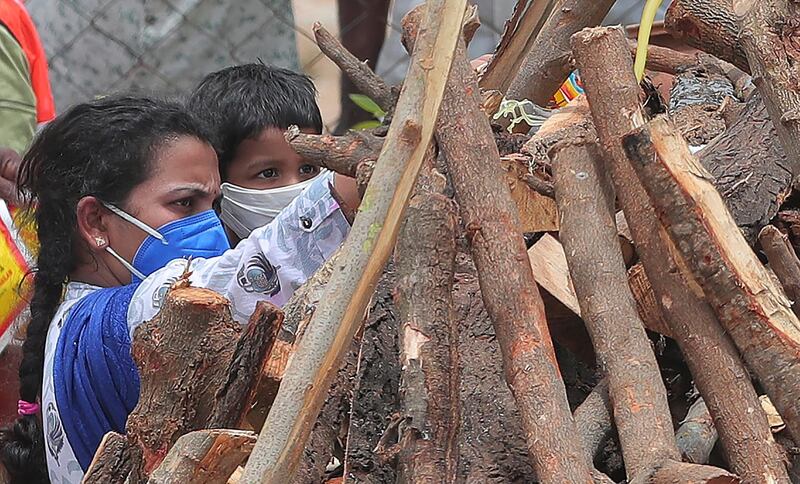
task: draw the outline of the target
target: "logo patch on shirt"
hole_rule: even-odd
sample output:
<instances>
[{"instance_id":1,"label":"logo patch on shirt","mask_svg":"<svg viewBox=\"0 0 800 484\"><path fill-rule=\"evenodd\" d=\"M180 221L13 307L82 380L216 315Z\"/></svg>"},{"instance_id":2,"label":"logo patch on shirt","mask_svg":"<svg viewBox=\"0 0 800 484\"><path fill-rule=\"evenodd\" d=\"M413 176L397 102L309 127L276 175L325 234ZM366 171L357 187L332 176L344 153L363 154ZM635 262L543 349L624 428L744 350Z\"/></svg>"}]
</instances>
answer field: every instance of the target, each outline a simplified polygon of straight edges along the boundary
<instances>
[{"instance_id":1,"label":"logo patch on shirt","mask_svg":"<svg viewBox=\"0 0 800 484\"><path fill-rule=\"evenodd\" d=\"M277 271L281 266L274 267L270 262L263 254L259 253L254 256L245 264L240 269L237 276L238 284L247 292L253 292L265 294L273 296L279 293L281 289Z\"/></svg>"},{"instance_id":2,"label":"logo patch on shirt","mask_svg":"<svg viewBox=\"0 0 800 484\"><path fill-rule=\"evenodd\" d=\"M60 452L64 444L64 436L62 427L53 402L50 402L46 410L47 430L46 440L48 451L57 463Z\"/></svg>"}]
</instances>

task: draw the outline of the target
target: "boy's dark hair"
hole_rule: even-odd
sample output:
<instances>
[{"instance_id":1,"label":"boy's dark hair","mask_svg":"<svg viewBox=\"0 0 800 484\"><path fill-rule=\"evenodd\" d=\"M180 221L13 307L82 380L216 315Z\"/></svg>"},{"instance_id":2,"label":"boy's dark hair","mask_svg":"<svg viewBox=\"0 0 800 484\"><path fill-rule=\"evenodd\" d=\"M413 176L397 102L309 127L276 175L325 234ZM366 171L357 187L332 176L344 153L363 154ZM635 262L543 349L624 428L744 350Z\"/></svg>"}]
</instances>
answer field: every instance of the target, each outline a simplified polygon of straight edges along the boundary
<instances>
[{"instance_id":1,"label":"boy's dark hair","mask_svg":"<svg viewBox=\"0 0 800 484\"><path fill-rule=\"evenodd\" d=\"M212 134L219 161L220 173L224 181L227 167L241 142L258 137L264 129L273 127L283 130L294 124L302 128L311 128L320 134L322 130L321 114L316 102L316 90L311 80L305 75L281 68L260 63L253 63L222 69L205 77L190 96L187 103L190 110L207 125Z\"/></svg>"}]
</instances>

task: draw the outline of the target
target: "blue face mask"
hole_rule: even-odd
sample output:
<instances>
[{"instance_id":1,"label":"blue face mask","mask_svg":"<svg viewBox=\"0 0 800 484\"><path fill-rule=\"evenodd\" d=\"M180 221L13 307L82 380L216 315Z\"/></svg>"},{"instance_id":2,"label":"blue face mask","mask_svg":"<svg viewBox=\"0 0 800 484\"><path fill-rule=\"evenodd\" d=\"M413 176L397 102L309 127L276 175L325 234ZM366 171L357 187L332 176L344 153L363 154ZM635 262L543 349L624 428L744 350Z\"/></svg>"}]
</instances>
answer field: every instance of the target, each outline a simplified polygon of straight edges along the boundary
<instances>
[{"instance_id":1,"label":"blue face mask","mask_svg":"<svg viewBox=\"0 0 800 484\"><path fill-rule=\"evenodd\" d=\"M106 207L117 215L141 229L148 234L138 249L131 264L109 247L105 249L132 273L132 282L143 280L147 276L164 267L173 260L184 258L207 258L219 256L231 247L219 218L213 209L167 223L156 230L113 205L103 203Z\"/></svg>"}]
</instances>

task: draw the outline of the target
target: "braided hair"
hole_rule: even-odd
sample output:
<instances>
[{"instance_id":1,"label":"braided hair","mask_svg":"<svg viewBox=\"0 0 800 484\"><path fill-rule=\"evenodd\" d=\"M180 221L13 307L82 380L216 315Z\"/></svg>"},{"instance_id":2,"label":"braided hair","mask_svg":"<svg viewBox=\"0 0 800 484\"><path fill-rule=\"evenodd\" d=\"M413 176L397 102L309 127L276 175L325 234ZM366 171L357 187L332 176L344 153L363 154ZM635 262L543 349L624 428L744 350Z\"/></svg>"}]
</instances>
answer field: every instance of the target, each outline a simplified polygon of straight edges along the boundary
<instances>
[{"instance_id":1,"label":"braided hair","mask_svg":"<svg viewBox=\"0 0 800 484\"><path fill-rule=\"evenodd\" d=\"M42 388L45 345L50 324L60 304L65 284L75 267L76 253L81 243L77 233L76 206L81 197L94 196L111 203L123 204L134 187L145 181L150 175L152 162L160 149L180 136L190 136L209 143L209 138L194 118L179 104L142 97L112 97L76 105L47 125L37 137L23 159L18 180L20 194L34 215L40 247L34 271L34 285L30 308L31 317L22 348L23 355L19 369L20 399L27 402L37 402ZM44 450L44 438L41 423L37 415L23 415L7 428L0 429L0 459L14 482L27 483L48 482Z\"/></svg>"}]
</instances>

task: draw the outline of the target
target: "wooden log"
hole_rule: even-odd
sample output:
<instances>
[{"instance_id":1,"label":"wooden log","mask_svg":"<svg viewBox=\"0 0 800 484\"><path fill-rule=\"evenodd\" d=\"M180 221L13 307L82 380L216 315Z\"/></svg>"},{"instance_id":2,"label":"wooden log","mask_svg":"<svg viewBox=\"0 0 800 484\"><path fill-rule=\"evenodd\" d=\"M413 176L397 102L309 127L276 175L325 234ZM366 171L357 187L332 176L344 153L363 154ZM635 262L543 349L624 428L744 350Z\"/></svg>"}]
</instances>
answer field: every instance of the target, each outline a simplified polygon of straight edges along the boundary
<instances>
[{"instance_id":1,"label":"wooden log","mask_svg":"<svg viewBox=\"0 0 800 484\"><path fill-rule=\"evenodd\" d=\"M718 434L708 408L703 399L699 398L689 409L676 434L676 438L683 460L687 462L698 464L706 464L718 438Z\"/></svg>"},{"instance_id":2,"label":"wooden log","mask_svg":"<svg viewBox=\"0 0 800 484\"><path fill-rule=\"evenodd\" d=\"M672 36L695 48L699 49L730 63L742 70L749 73L750 69L748 61L739 38L739 27L736 14L733 8L733 0L672 0L665 16L665 27Z\"/></svg>"},{"instance_id":3,"label":"wooden log","mask_svg":"<svg viewBox=\"0 0 800 484\"><path fill-rule=\"evenodd\" d=\"M530 50L545 22L550 15L556 2L555 0L540 1L536 0L518 0L510 17L505 24L503 33L494 54L479 79L479 88L484 89L491 89L505 93L514 77L518 71L523 60Z\"/></svg>"},{"instance_id":4,"label":"wooden log","mask_svg":"<svg viewBox=\"0 0 800 484\"><path fill-rule=\"evenodd\" d=\"M664 119L659 118L626 136L623 143L627 154L670 236L698 282L721 323L733 339L745 360L763 385L796 440L800 436L800 324L782 290L775 285L736 227L720 196L711 183L708 174L689 152L685 142Z\"/></svg>"},{"instance_id":5,"label":"wooden log","mask_svg":"<svg viewBox=\"0 0 800 484\"><path fill-rule=\"evenodd\" d=\"M227 377L223 386L219 388L215 396L214 409L207 426L209 428L225 428L238 427L244 423L245 416L249 412L256 397L257 383L263 367L272 351L284 319L283 313L277 306L265 301L259 301L238 341L228 368Z\"/></svg>"},{"instance_id":6,"label":"wooden log","mask_svg":"<svg viewBox=\"0 0 800 484\"><path fill-rule=\"evenodd\" d=\"M324 402L324 398L342 357L360 324L366 307L396 239L399 224L432 136L434 125L457 42L461 36L466 0L441 0L429 2L425 20L384 146L350 234L343 247L343 264L335 267L326 294L332 294L321 302L311 320L307 334L302 340L284 378L255 448L245 468L243 479L247 482L282 482L294 473L313 424Z\"/></svg>"},{"instance_id":7,"label":"wooden log","mask_svg":"<svg viewBox=\"0 0 800 484\"><path fill-rule=\"evenodd\" d=\"M458 428L460 413L457 390L459 381L458 358L458 322L453 319L452 292L455 257L456 213L452 200L442 194L446 183L444 177L435 172L431 162L420 177L415 194L410 201L406 219L401 229L395 254L395 263L398 276L395 296L400 324L398 328L402 371L400 391L402 418L399 428L398 482L455 482L458 465ZM424 185L423 175L430 179L437 177L441 180L438 187Z\"/></svg>"},{"instance_id":8,"label":"wooden log","mask_svg":"<svg viewBox=\"0 0 800 484\"><path fill-rule=\"evenodd\" d=\"M649 472L645 473L631 480L629 484L736 484L742 481L735 475L716 467L673 461L665 461ZM772 482L767 480L762 482Z\"/></svg>"},{"instance_id":9,"label":"wooden log","mask_svg":"<svg viewBox=\"0 0 800 484\"><path fill-rule=\"evenodd\" d=\"M523 155L515 154L500 158L500 164L503 170L514 202L520 215L521 225L517 228L524 233L531 233L551 231L557 231L559 226L558 214L555 202L552 197L546 196L531 188L530 179L540 180L530 173L529 159Z\"/></svg>"},{"instance_id":10,"label":"wooden log","mask_svg":"<svg viewBox=\"0 0 800 484\"><path fill-rule=\"evenodd\" d=\"M190 431L205 428L213 412L214 394L226 381L228 367L242 327L231 318L228 301L217 293L203 288L185 287L180 280L167 294L162 308L154 319L136 328L132 345L132 354L139 370L141 385L139 402L129 417L126 426L128 439L141 454L142 460L139 469L141 475L147 476L157 467L180 436Z\"/></svg>"},{"instance_id":11,"label":"wooden log","mask_svg":"<svg viewBox=\"0 0 800 484\"><path fill-rule=\"evenodd\" d=\"M336 64L347 77L352 81L356 88L374 101L383 109L388 112L393 108L400 93L386 84L366 63L361 61L344 47L341 42L319 23L315 22L313 29L316 41L321 51Z\"/></svg>"},{"instance_id":12,"label":"wooden log","mask_svg":"<svg viewBox=\"0 0 800 484\"><path fill-rule=\"evenodd\" d=\"M216 429L194 431L180 437L159 466L152 474L147 483L154 484L226 484L230 476L249 455L256 441L255 433L247 431Z\"/></svg>"},{"instance_id":13,"label":"wooden log","mask_svg":"<svg viewBox=\"0 0 800 484\"><path fill-rule=\"evenodd\" d=\"M618 29L586 29L573 38L573 48L581 73L605 160L613 179L618 199L629 225L638 253L663 315L679 345L697 385L715 419L727 458L735 472L748 481L758 482L766 475L780 481L785 475L778 452L746 370L732 341L717 321L714 312L704 300L704 296L666 236L647 195L626 157L621 138L633 125L643 119L639 102L638 85L622 31Z\"/></svg>"},{"instance_id":14,"label":"wooden log","mask_svg":"<svg viewBox=\"0 0 800 484\"><path fill-rule=\"evenodd\" d=\"M681 460L675 441L666 393L654 354L627 283L627 275L618 240L613 211L614 197L610 179L596 166L592 143L596 136L590 123L573 127L572 134L552 148L556 197L562 222L559 234L564 247L572 280L601 369L608 379L610 395L627 474L632 477L647 470L655 463L666 459Z\"/></svg>"},{"instance_id":15,"label":"wooden log","mask_svg":"<svg viewBox=\"0 0 800 484\"><path fill-rule=\"evenodd\" d=\"M722 196L735 221L750 245L754 245L760 230L769 224L791 192L792 176L790 165L780 144L761 95L755 92L747 102L745 108L723 134L711 142L697 154L699 161L713 177L715 186Z\"/></svg>"},{"instance_id":16,"label":"wooden log","mask_svg":"<svg viewBox=\"0 0 800 484\"><path fill-rule=\"evenodd\" d=\"M130 444L124 436L114 432L109 432L102 439L93 459L85 473L82 482L84 484L101 484L121 482L125 482L129 475L133 471L135 463L131 454Z\"/></svg>"},{"instance_id":17,"label":"wooden log","mask_svg":"<svg viewBox=\"0 0 800 484\"><path fill-rule=\"evenodd\" d=\"M499 166L499 155L488 120L479 109L479 91L474 72L466 58L464 43L459 41L451 74L448 80L436 133L440 149L447 162L478 274L483 300L493 323L502 352L505 376L521 414L529 450L538 478L544 482L559 480L574 482L591 482L589 463L571 417L563 383L560 377L544 313L544 307L529 265L518 263L526 259L525 246L519 229L519 217ZM404 20L404 37L410 38L408 25L413 19L410 14Z\"/></svg>"},{"instance_id":18,"label":"wooden log","mask_svg":"<svg viewBox=\"0 0 800 484\"><path fill-rule=\"evenodd\" d=\"M766 106L777 132L780 143L789 156L788 163L794 178L800 175L800 96L800 88L797 84L798 74L796 63L800 60L800 45L797 41L798 33L798 18L800 18L800 4L793 0L734 0L734 11L738 15L741 45L746 54L753 76L753 80L764 99Z\"/></svg>"},{"instance_id":19,"label":"wooden log","mask_svg":"<svg viewBox=\"0 0 800 484\"><path fill-rule=\"evenodd\" d=\"M588 2L581 0L558 0L551 15L529 50L509 88L506 97L510 99L528 99L541 106L546 105L568 76L571 70L570 57L570 37L584 27L599 25L616 0L593 0Z\"/></svg>"},{"instance_id":20,"label":"wooden log","mask_svg":"<svg viewBox=\"0 0 800 484\"><path fill-rule=\"evenodd\" d=\"M769 225L763 228L759 236L759 242L762 249L767 256L771 268L778 278L791 302L794 313L800 317L800 305L798 301L800 297L800 263L793 247L788 241L788 237L784 235L774 226Z\"/></svg>"},{"instance_id":21,"label":"wooden log","mask_svg":"<svg viewBox=\"0 0 800 484\"><path fill-rule=\"evenodd\" d=\"M292 149L311 163L323 167L352 178L356 178L358 174L358 167L364 164L375 163L385 140L364 131L350 131L342 136L306 134L301 132L297 129L289 129L286 134L286 139Z\"/></svg>"},{"instance_id":22,"label":"wooden log","mask_svg":"<svg viewBox=\"0 0 800 484\"><path fill-rule=\"evenodd\" d=\"M608 380L604 379L598 383L584 401L576 409L573 414L577 430L583 441L584 447L587 453L587 458L593 460L601 450L602 446L612 433L613 427L612 407L608 391Z\"/></svg>"}]
</instances>

